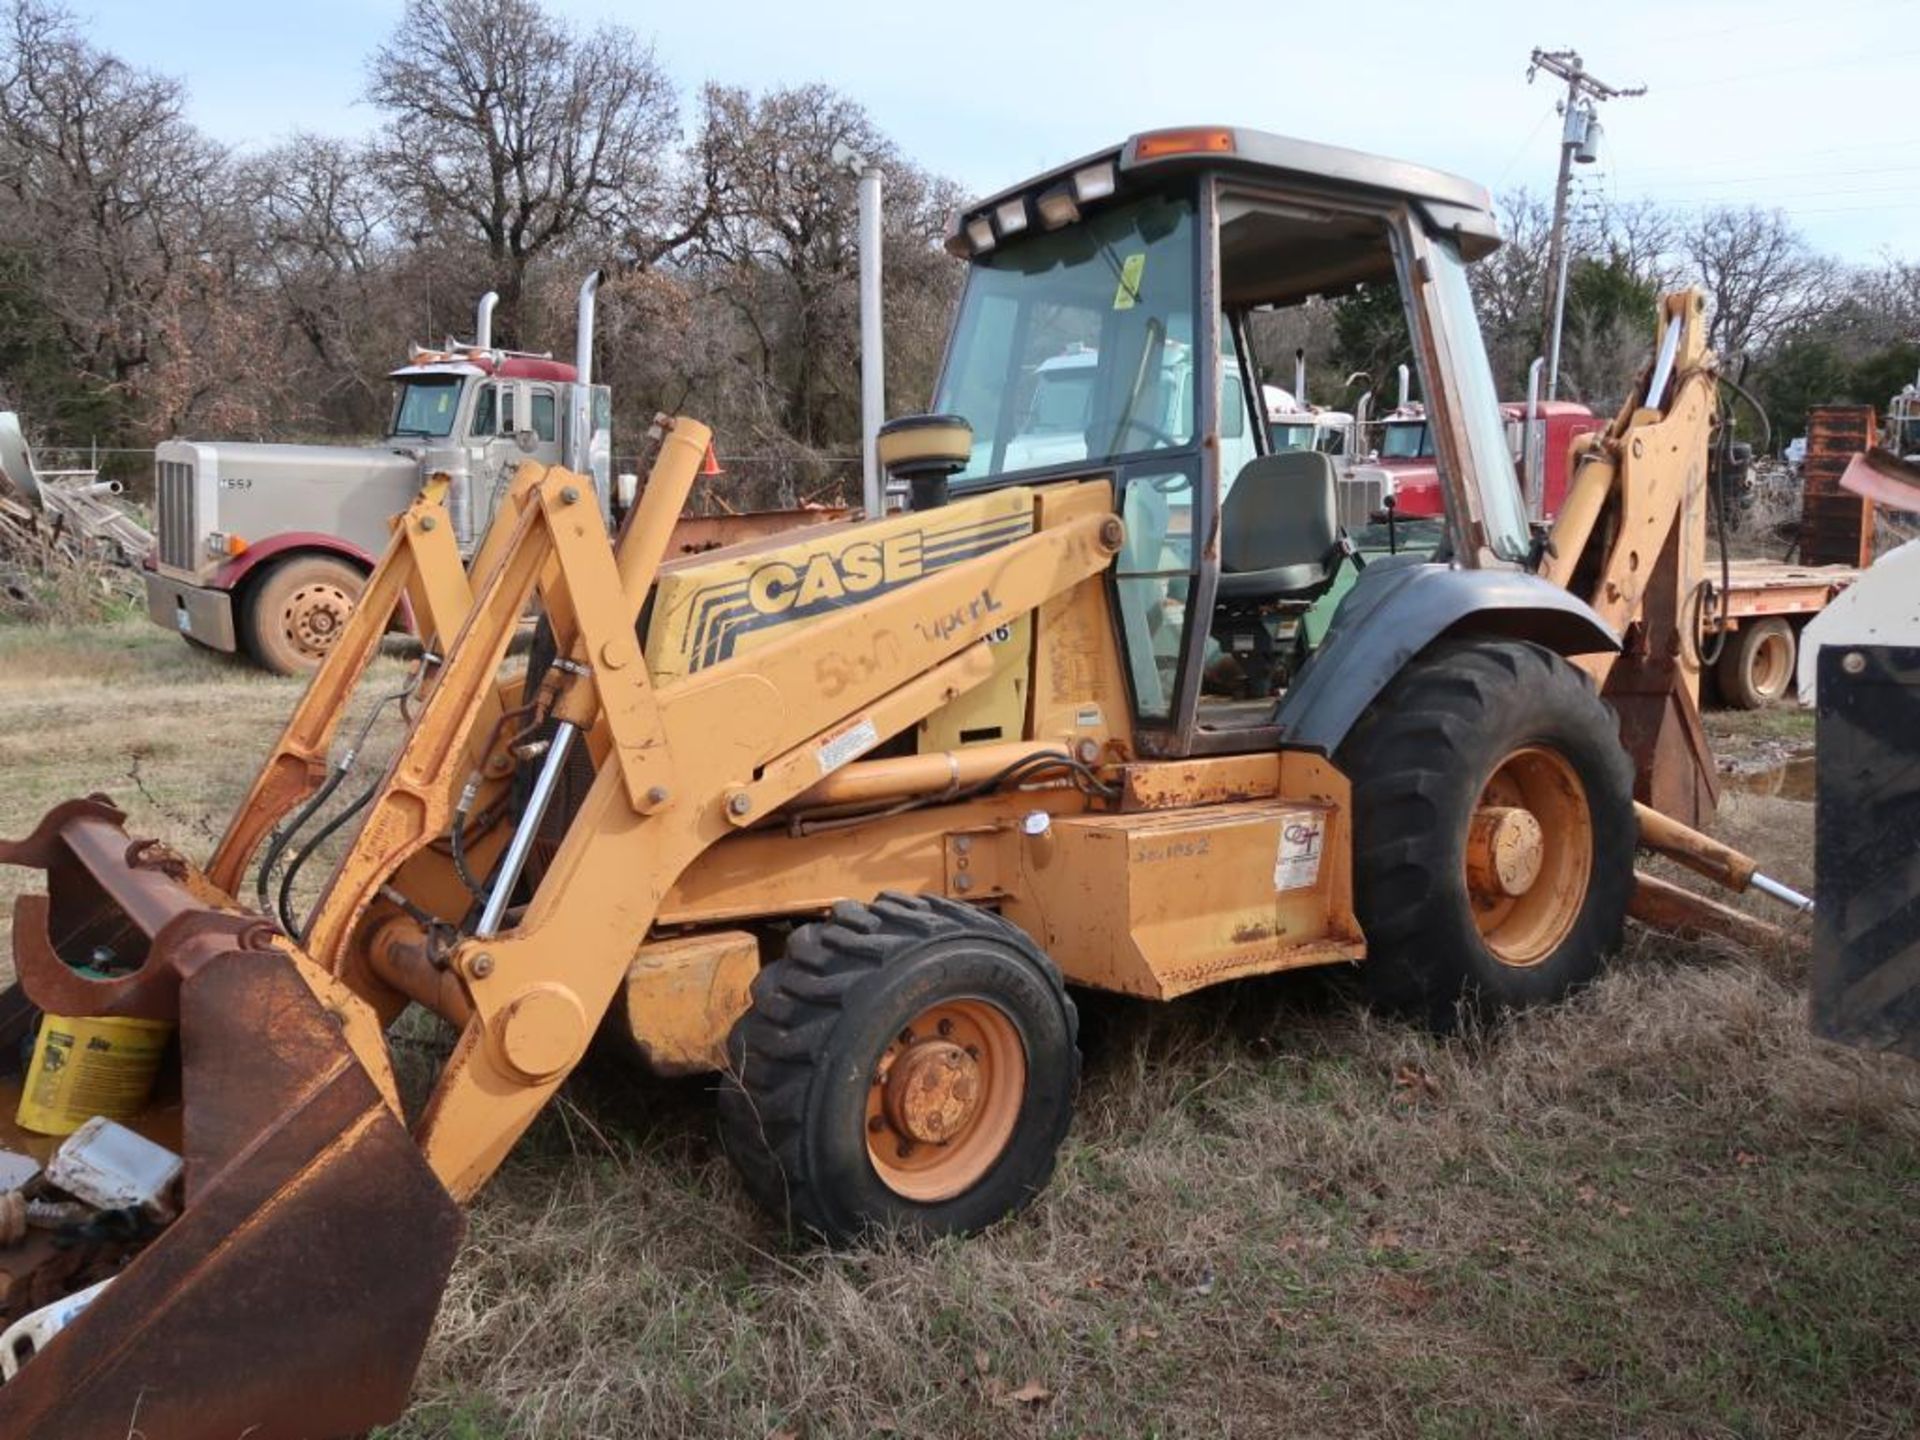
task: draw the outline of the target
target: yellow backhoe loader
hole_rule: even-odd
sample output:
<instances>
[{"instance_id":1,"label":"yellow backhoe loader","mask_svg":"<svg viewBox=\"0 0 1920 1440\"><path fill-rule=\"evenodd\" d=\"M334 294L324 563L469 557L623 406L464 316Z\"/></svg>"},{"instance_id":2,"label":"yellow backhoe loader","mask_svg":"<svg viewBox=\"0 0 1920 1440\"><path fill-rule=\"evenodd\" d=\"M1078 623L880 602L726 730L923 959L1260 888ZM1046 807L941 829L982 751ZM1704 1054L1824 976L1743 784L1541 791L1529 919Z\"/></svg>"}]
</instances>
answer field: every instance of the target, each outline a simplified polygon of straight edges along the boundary
<instances>
[{"instance_id":1,"label":"yellow backhoe loader","mask_svg":"<svg viewBox=\"0 0 1920 1440\"><path fill-rule=\"evenodd\" d=\"M1739 888L1753 868L1638 800L1691 821L1713 794L1693 704L1699 668L1689 621L1714 385L1697 296L1671 297L1645 388L1587 455L1554 535L1529 528L1468 291L1466 267L1498 244L1485 192L1435 172L1240 128L1150 132L993 196L959 217L949 246L969 267L932 413L887 427L882 458L914 495L910 511L668 560L668 539L708 444L703 425L668 419L643 500L611 541L587 478L527 465L468 569L431 483L395 521L388 551L213 855L203 864L128 832L107 798L69 800L0 857L46 874L14 910L15 988L0 996L0 1055L14 1057L45 1015L174 1021L178 1057L136 1126L184 1153L179 1214L0 1258L14 1315L77 1295L0 1392L0 1434L68 1439L351 1435L400 1413L473 1197L603 1030L625 1038L660 1073L720 1075L720 1131L749 1191L778 1218L834 1241L879 1226L930 1234L976 1230L1020 1208L1045 1184L1071 1117L1078 1063L1073 986L1166 1000L1224 981L1306 966L1359 964L1379 1001L1430 1020L1554 1000L1596 975L1633 904L1635 841L1648 836ZM1401 288L1450 498L1446 545L1365 566L1317 647L1302 620L1359 558L1337 530L1333 466L1317 453L1266 453L1248 314L1383 281ZM400 695L405 737L382 773L364 777L342 720L394 608L406 602L428 644ZM410 1005L438 1014L457 1037L423 1109L403 1109L384 1031ZM345 848L304 916L272 888L328 812ZM528 667L506 662L518 616L537 599L545 628Z\"/></svg>"}]
</instances>

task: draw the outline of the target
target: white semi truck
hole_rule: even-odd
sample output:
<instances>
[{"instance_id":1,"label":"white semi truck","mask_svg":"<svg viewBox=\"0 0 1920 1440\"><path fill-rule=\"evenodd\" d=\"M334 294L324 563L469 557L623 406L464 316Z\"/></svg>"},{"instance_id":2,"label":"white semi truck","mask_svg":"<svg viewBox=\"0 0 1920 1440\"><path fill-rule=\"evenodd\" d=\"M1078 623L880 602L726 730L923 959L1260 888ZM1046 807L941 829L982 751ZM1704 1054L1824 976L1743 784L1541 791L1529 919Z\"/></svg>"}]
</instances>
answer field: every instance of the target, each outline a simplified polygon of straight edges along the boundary
<instances>
[{"instance_id":1,"label":"white semi truck","mask_svg":"<svg viewBox=\"0 0 1920 1440\"><path fill-rule=\"evenodd\" d=\"M316 667L344 623L388 537L388 522L431 475L447 477L450 513L464 553L478 543L515 468L529 458L594 474L603 506L611 493L611 391L590 378L598 271L580 288L575 362L495 348L491 339L492 293L480 300L474 342L414 349L407 364L391 372L397 391L388 433L377 446L356 447L173 440L157 447L155 485L156 543L144 573L150 618L203 648L242 654L271 671L293 675Z\"/></svg>"}]
</instances>

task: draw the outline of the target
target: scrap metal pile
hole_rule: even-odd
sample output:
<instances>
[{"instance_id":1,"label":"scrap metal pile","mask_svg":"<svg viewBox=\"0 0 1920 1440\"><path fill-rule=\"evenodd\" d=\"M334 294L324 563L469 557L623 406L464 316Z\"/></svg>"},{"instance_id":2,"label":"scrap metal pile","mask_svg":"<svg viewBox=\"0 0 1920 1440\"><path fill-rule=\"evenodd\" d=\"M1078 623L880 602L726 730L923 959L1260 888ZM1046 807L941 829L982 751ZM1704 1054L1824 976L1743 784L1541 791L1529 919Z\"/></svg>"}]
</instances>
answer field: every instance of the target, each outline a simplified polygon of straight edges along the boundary
<instances>
[{"instance_id":1,"label":"scrap metal pile","mask_svg":"<svg viewBox=\"0 0 1920 1440\"><path fill-rule=\"evenodd\" d=\"M15 414L0 411L0 616L29 619L50 618L58 595L70 596L87 606L107 606L141 597L137 568L153 544L153 536L115 499L122 492L118 481L101 480L94 470L45 470L36 466Z\"/></svg>"}]
</instances>

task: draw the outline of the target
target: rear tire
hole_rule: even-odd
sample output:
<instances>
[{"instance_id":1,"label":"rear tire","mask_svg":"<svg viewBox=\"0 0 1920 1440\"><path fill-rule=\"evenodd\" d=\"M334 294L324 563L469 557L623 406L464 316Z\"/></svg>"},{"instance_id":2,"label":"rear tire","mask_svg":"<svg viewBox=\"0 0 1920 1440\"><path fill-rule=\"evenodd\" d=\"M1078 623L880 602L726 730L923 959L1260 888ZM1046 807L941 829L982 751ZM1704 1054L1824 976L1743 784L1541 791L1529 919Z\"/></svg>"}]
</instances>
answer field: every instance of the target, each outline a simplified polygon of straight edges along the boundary
<instances>
[{"instance_id":1,"label":"rear tire","mask_svg":"<svg viewBox=\"0 0 1920 1440\"><path fill-rule=\"evenodd\" d=\"M1412 661L1380 695L1340 749L1338 762L1352 782L1355 904L1369 951L1364 970L1375 1003L1414 1015L1439 1029L1452 1028L1463 1009L1485 1013L1555 1001L1592 980L1620 939L1632 886L1637 827L1632 802L1632 771L1611 713L1581 672L1550 651L1531 643L1489 639L1446 644Z\"/></svg>"},{"instance_id":2,"label":"rear tire","mask_svg":"<svg viewBox=\"0 0 1920 1440\"><path fill-rule=\"evenodd\" d=\"M830 919L796 929L784 956L756 977L751 1008L733 1027L718 1108L722 1141L753 1198L776 1218L837 1243L895 1226L926 1237L975 1231L1021 1209L1047 1182L1069 1123L1078 1074L1077 1015L1054 966L1026 935L996 915L941 898L888 893L869 906L841 901Z\"/></svg>"},{"instance_id":3,"label":"rear tire","mask_svg":"<svg viewBox=\"0 0 1920 1440\"><path fill-rule=\"evenodd\" d=\"M1721 701L1730 708L1756 710L1785 697L1792 682L1797 662L1797 643L1793 630L1786 620L1776 616L1743 624L1728 637L1714 670Z\"/></svg>"},{"instance_id":4,"label":"rear tire","mask_svg":"<svg viewBox=\"0 0 1920 1440\"><path fill-rule=\"evenodd\" d=\"M335 557L309 554L278 561L249 588L244 604L241 627L247 653L264 668L283 676L306 675L317 669L341 631L364 590L367 577L356 566Z\"/></svg>"}]
</instances>

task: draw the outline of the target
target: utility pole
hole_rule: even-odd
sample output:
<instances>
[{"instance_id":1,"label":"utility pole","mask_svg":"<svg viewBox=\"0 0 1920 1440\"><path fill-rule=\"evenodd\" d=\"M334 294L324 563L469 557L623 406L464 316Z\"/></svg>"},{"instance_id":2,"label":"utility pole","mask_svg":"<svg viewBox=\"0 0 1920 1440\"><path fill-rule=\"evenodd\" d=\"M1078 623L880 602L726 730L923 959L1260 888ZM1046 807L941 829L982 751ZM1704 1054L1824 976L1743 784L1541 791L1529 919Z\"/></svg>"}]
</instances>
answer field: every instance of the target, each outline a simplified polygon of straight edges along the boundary
<instances>
[{"instance_id":1,"label":"utility pole","mask_svg":"<svg viewBox=\"0 0 1920 1440\"><path fill-rule=\"evenodd\" d=\"M1563 126L1547 267L1551 289L1545 326L1548 367L1546 398L1556 399L1570 251L1565 237L1572 164L1597 160L1601 128L1597 113L1597 101L1644 95L1646 86L1626 88L1611 86L1585 71L1580 55L1572 50L1547 51L1534 48L1526 76L1529 82L1542 70L1567 83L1567 95L1559 105Z\"/></svg>"}]
</instances>

